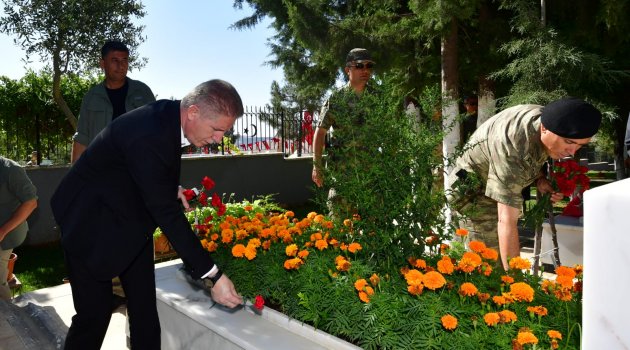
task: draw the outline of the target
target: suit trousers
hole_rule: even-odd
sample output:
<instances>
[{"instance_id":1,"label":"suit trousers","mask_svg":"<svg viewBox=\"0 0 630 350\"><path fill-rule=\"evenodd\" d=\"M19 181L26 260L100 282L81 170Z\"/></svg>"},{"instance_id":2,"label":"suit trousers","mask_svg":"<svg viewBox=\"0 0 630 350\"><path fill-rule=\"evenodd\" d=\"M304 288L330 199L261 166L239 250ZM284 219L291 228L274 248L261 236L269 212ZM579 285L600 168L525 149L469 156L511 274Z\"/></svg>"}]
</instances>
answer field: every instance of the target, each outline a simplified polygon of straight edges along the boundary
<instances>
[{"instance_id":1,"label":"suit trousers","mask_svg":"<svg viewBox=\"0 0 630 350\"><path fill-rule=\"evenodd\" d=\"M96 350L100 349L109 325L113 307L112 280L98 280L91 275L81 260L74 257L66 251L65 256L76 314L72 318L72 323L66 338L64 349L73 350ZM127 313L129 324L131 349L150 350L160 350L160 329L156 301L153 250L152 241L148 239L147 243L138 255L119 276L124 291L127 298ZM116 260L116 255L111 258Z\"/></svg>"}]
</instances>

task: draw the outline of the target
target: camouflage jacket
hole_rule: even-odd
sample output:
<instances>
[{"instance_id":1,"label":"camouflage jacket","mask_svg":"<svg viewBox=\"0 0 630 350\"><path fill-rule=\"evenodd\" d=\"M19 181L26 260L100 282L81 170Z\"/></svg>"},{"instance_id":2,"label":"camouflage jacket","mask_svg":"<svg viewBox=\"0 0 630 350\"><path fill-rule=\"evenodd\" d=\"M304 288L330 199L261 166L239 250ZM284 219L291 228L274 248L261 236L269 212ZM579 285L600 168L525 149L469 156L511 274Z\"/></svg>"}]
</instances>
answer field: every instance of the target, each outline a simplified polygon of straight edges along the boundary
<instances>
[{"instance_id":1,"label":"camouflage jacket","mask_svg":"<svg viewBox=\"0 0 630 350\"><path fill-rule=\"evenodd\" d=\"M479 176L483 187L481 192L486 196L498 202L517 208L521 208L523 200L521 194L522 189L531 184L540 176L541 169L548 157L540 138L540 133L542 106L536 105L519 105L507 109L495 115L480 126L473 134L466 145L464 153L457 159L455 168L449 177L455 177L457 172L461 169Z\"/></svg>"}]
</instances>

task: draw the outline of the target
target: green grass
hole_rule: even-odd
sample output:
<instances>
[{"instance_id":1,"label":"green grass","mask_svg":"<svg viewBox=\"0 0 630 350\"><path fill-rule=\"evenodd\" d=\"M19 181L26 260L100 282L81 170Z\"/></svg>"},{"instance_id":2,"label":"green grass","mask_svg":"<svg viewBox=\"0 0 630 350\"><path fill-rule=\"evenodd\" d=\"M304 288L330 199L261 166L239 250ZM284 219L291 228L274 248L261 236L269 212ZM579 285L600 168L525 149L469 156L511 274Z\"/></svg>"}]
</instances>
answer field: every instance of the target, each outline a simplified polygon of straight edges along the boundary
<instances>
[{"instance_id":1,"label":"green grass","mask_svg":"<svg viewBox=\"0 0 630 350\"><path fill-rule=\"evenodd\" d=\"M62 250L59 243L51 243L51 244L36 246L22 246L15 249L14 251L18 256L14 269L14 273L23 285L19 293L24 293L39 289L62 284L62 279L67 276Z\"/></svg>"}]
</instances>

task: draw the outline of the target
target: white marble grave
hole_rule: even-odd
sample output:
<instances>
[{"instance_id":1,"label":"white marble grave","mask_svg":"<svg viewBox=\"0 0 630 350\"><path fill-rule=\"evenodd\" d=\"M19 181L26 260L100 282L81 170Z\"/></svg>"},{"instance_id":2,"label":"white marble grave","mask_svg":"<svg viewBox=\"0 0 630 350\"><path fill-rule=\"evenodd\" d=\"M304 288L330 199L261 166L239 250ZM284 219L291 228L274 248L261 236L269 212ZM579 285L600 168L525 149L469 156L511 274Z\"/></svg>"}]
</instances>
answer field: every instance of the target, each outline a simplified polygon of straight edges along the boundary
<instances>
[{"instance_id":1,"label":"white marble grave","mask_svg":"<svg viewBox=\"0 0 630 350\"><path fill-rule=\"evenodd\" d=\"M181 259L155 265L157 303L161 327L162 348L175 350L220 349L224 350L239 349L272 349L276 350L287 349L326 349L355 350L360 348L333 336L265 307L261 315L255 314L250 307L240 308L234 311L215 304L204 291L189 284L178 270L181 265Z\"/></svg>"},{"instance_id":2,"label":"white marble grave","mask_svg":"<svg viewBox=\"0 0 630 350\"><path fill-rule=\"evenodd\" d=\"M585 192L584 201L584 274L583 305L583 349L599 350L630 349L630 327L628 321L630 306L628 299L630 284L630 179L624 179Z\"/></svg>"}]
</instances>

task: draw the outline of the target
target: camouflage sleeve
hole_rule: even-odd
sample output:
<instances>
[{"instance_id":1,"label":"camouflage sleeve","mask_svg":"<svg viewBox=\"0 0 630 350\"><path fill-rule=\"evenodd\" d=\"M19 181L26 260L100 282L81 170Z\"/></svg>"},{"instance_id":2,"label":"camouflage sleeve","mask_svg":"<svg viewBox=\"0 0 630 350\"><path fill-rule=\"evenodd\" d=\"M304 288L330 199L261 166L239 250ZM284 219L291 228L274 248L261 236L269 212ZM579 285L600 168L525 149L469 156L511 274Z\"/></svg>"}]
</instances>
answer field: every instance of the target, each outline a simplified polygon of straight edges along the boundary
<instances>
[{"instance_id":1,"label":"camouflage sleeve","mask_svg":"<svg viewBox=\"0 0 630 350\"><path fill-rule=\"evenodd\" d=\"M328 99L324 104L321 109L320 114L320 120L318 126L320 128L328 130L334 123L334 117L330 109L330 99Z\"/></svg>"}]
</instances>

